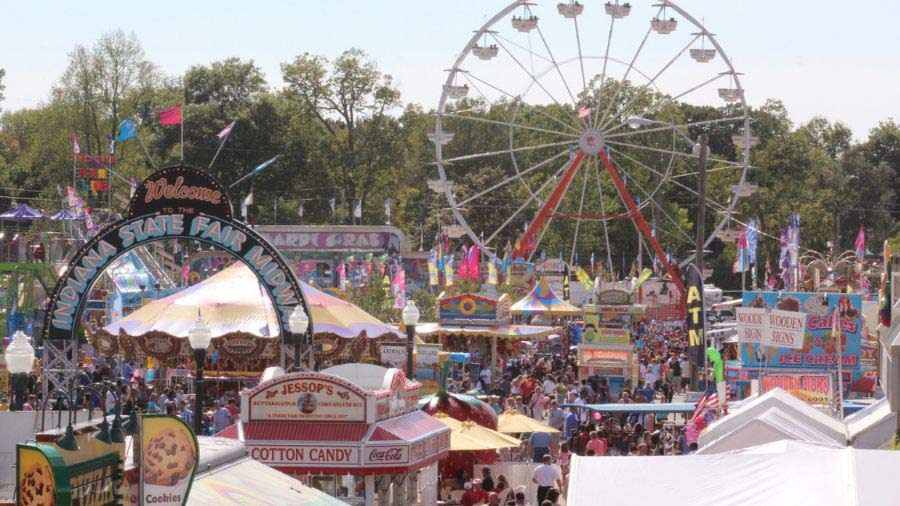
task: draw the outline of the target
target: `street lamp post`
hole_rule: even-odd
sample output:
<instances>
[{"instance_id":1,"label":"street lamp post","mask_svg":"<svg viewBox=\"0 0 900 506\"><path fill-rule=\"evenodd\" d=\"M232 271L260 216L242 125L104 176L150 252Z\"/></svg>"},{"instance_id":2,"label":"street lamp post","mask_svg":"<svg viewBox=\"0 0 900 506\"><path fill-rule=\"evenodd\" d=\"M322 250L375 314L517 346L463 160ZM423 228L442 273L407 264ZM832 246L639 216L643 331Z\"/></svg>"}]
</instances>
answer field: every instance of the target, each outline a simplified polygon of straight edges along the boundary
<instances>
[{"instance_id":1,"label":"street lamp post","mask_svg":"<svg viewBox=\"0 0 900 506\"><path fill-rule=\"evenodd\" d=\"M211 341L211 331L205 323L198 309L198 315L194 325L188 330L188 339L192 349L197 368L195 378L195 408L193 416L193 422L195 434L200 436L203 426L203 381L204 367L207 350Z\"/></svg>"},{"instance_id":2,"label":"street lamp post","mask_svg":"<svg viewBox=\"0 0 900 506\"><path fill-rule=\"evenodd\" d=\"M414 374L413 355L415 340L416 326L420 317L420 313L415 303L412 299L408 299L402 313L402 319L405 326L407 337L406 376L411 380Z\"/></svg>"},{"instance_id":3,"label":"street lamp post","mask_svg":"<svg viewBox=\"0 0 900 506\"><path fill-rule=\"evenodd\" d=\"M14 389L14 398L11 404L11 409L16 410L21 409L23 401L21 398L18 382L23 374L31 372L35 358L35 351L24 332L17 330L12 337L12 341L5 351L5 362L10 374L14 375L13 381Z\"/></svg>"},{"instance_id":4,"label":"street lamp post","mask_svg":"<svg viewBox=\"0 0 900 506\"><path fill-rule=\"evenodd\" d=\"M293 365L294 371L300 371L300 349L302 341L308 329L310 320L304 309L302 304L297 304L289 317L289 327L292 334L293 346ZM312 353L316 352L312 349Z\"/></svg>"}]
</instances>

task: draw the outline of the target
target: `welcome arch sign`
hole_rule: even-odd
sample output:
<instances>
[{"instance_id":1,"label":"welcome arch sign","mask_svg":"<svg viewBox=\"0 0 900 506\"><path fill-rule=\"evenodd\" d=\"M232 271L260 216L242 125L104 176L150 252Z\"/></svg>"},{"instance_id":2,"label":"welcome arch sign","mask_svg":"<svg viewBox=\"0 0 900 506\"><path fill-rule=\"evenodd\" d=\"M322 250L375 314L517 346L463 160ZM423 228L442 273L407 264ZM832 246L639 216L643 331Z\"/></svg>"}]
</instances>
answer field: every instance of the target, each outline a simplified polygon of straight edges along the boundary
<instances>
[{"instance_id":1,"label":"welcome arch sign","mask_svg":"<svg viewBox=\"0 0 900 506\"><path fill-rule=\"evenodd\" d=\"M285 338L290 335L288 319L295 306L302 303L307 315L311 314L293 272L278 251L251 228L233 218L231 204L222 185L208 173L183 164L163 168L155 172L138 186L122 219L107 226L81 247L58 282L48 303L43 332L45 350L44 367L44 388L67 388L77 371L78 343L76 330L91 288L115 259L132 249L152 242L169 239L195 240L222 249L249 267L255 274L273 303L281 332ZM312 321L303 343L306 362L300 366L313 368L312 337Z\"/></svg>"}]
</instances>

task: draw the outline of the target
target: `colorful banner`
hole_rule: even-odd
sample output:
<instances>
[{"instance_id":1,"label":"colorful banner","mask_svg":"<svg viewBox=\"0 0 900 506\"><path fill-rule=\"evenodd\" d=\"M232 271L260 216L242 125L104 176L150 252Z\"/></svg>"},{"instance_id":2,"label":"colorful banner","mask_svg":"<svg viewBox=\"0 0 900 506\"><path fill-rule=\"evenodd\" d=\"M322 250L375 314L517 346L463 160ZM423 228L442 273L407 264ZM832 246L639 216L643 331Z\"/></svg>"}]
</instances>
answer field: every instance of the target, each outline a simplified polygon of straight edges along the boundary
<instances>
[{"instance_id":1,"label":"colorful banner","mask_svg":"<svg viewBox=\"0 0 900 506\"><path fill-rule=\"evenodd\" d=\"M834 307L839 308L841 333L845 344L843 350L844 382L859 380L861 372L862 296L857 294L823 293L758 292L744 292L743 306L772 311L776 310L799 313L805 321L802 345L799 349L743 341L740 346L741 362L745 368L772 368L812 369L835 371L837 367L837 349L832 330Z\"/></svg>"},{"instance_id":2,"label":"colorful banner","mask_svg":"<svg viewBox=\"0 0 900 506\"><path fill-rule=\"evenodd\" d=\"M830 405L833 397L832 376L827 374L767 374L760 377L761 394L779 388L810 404L817 404Z\"/></svg>"},{"instance_id":3,"label":"colorful banner","mask_svg":"<svg viewBox=\"0 0 900 506\"><path fill-rule=\"evenodd\" d=\"M685 283L686 289L686 329L688 333L688 356L696 365L703 364L705 359L705 314L703 304L703 279L697 268L693 263L686 267Z\"/></svg>"},{"instance_id":4,"label":"colorful banner","mask_svg":"<svg viewBox=\"0 0 900 506\"><path fill-rule=\"evenodd\" d=\"M186 504L199 460L199 449L197 440L191 428L179 417L168 415L143 415L141 426L141 472L140 476L141 504L145 506L181 506Z\"/></svg>"},{"instance_id":5,"label":"colorful banner","mask_svg":"<svg viewBox=\"0 0 900 506\"><path fill-rule=\"evenodd\" d=\"M535 267L533 263L525 262L521 260L514 260L510 266L510 273L507 281L511 289L520 295L525 295L532 289L536 280Z\"/></svg>"},{"instance_id":6,"label":"colorful banner","mask_svg":"<svg viewBox=\"0 0 900 506\"><path fill-rule=\"evenodd\" d=\"M600 327L597 331L598 341L600 344L609 345L630 345L630 330L627 328L616 328Z\"/></svg>"}]
</instances>

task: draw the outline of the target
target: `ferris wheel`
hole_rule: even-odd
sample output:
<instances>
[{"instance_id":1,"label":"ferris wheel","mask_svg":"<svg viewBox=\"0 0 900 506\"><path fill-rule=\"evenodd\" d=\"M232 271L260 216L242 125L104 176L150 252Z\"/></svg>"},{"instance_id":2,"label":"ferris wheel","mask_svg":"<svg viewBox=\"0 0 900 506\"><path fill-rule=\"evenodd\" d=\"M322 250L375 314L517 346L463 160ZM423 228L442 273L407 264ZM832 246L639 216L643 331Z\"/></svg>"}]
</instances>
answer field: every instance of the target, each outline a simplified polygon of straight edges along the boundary
<instances>
[{"instance_id":1,"label":"ferris wheel","mask_svg":"<svg viewBox=\"0 0 900 506\"><path fill-rule=\"evenodd\" d=\"M665 246L687 252L694 243L691 211L705 205L711 224L704 232L706 246L715 238L734 239L730 226L738 200L756 189L747 179L749 152L755 141L740 76L717 39L702 23L674 3L666 1L643 5L615 2L583 4L571 1L560 3L514 1L474 31L447 72L432 134L440 183L454 218L471 240L492 257L502 253L505 244L515 243L514 256L528 260L541 249L576 263L579 252L596 251L612 269L612 258L626 246L609 242L627 227L640 232L637 244L629 243L630 250L668 258ZM702 203L698 198L699 147L698 135L708 134L707 168L709 193Z\"/></svg>"}]
</instances>

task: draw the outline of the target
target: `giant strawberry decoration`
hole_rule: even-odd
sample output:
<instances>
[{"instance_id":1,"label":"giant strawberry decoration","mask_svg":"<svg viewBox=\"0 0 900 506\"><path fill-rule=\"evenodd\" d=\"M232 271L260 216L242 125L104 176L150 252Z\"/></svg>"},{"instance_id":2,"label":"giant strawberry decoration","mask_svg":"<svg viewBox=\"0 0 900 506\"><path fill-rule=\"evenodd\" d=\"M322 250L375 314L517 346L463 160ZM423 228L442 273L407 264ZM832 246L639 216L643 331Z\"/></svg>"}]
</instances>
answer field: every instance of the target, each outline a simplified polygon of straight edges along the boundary
<instances>
[{"instance_id":1,"label":"giant strawberry decoration","mask_svg":"<svg viewBox=\"0 0 900 506\"><path fill-rule=\"evenodd\" d=\"M419 402L419 408L429 414L442 413L460 421L472 421L482 426L495 430L498 426L498 417L490 405L470 395L450 393L446 391L446 385L449 374L449 361L445 361L442 366L438 392L432 395L423 397Z\"/></svg>"}]
</instances>

